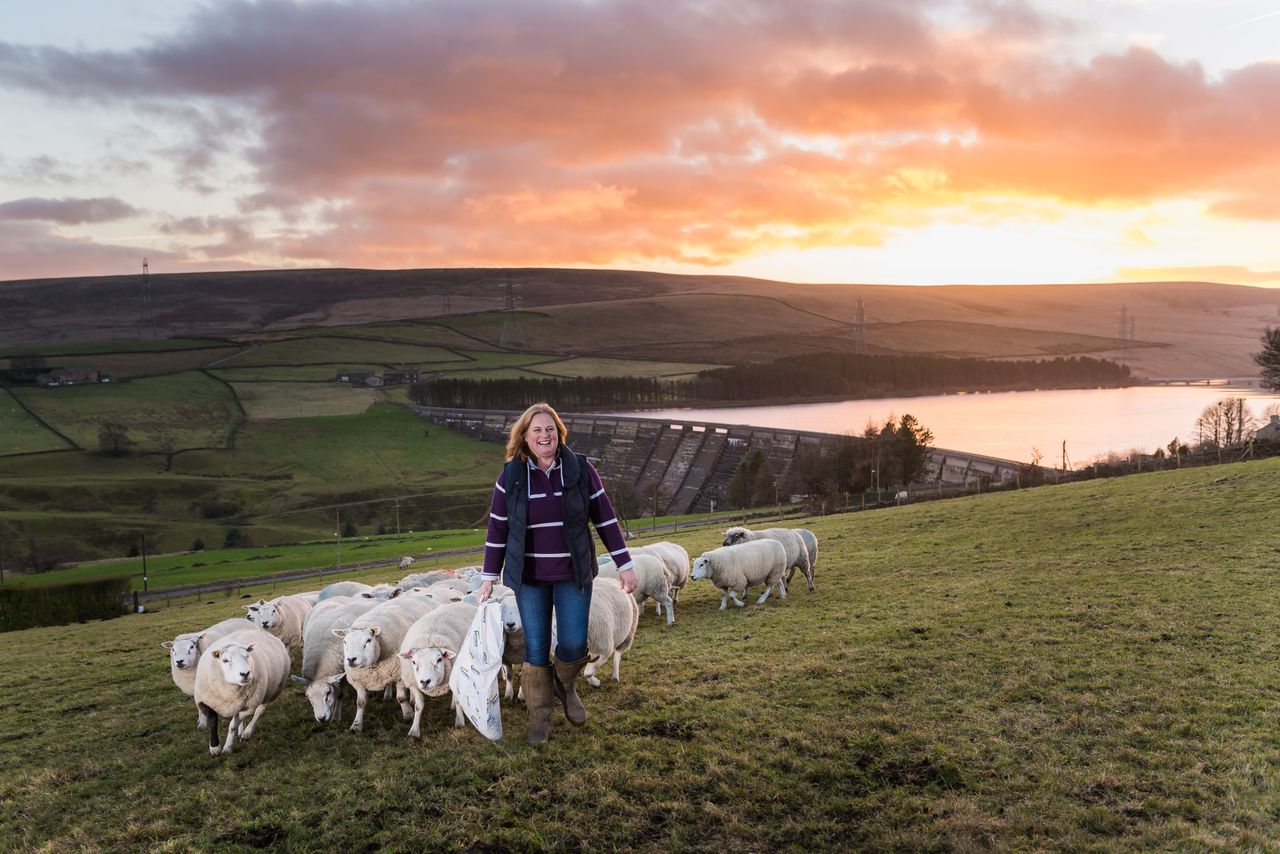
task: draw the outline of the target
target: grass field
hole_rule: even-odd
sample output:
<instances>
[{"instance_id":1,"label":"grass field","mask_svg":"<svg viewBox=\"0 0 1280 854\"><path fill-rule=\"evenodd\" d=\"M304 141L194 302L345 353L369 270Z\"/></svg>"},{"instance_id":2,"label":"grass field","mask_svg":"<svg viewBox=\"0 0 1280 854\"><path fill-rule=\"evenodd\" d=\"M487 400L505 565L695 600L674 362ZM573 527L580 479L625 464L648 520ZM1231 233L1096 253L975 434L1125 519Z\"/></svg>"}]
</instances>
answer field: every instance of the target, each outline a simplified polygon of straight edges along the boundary
<instances>
[{"instance_id":1,"label":"grass field","mask_svg":"<svg viewBox=\"0 0 1280 854\"><path fill-rule=\"evenodd\" d=\"M394 365L459 360L459 356L444 348L364 339L335 337L305 337L263 344L223 364L230 368L272 365L335 364L344 362L386 364Z\"/></svg>"},{"instance_id":2,"label":"grass field","mask_svg":"<svg viewBox=\"0 0 1280 854\"><path fill-rule=\"evenodd\" d=\"M240 850L271 845L298 850L396 849L773 851L778 850L1269 850L1280 833L1280 739L1276 734L1275 626L1280 610L1272 504L1279 460L995 494L807 521L822 541L814 594L797 582L786 599L722 612L707 582L689 582L670 629L647 611L618 683L584 691L591 720L578 730L556 717L551 741L537 750L524 746L525 712L504 704L505 740L491 744L471 730L453 731L446 702L429 704L422 743L409 743L395 704L373 702L362 735L316 723L296 686L266 712L254 737L229 756L210 758L188 701L170 683L161 639L242 612L242 601L226 597L112 621L0 634L7 689L0 701L0 837L12 850ZM696 554L716 539L702 532L675 537Z\"/></svg>"},{"instance_id":3,"label":"grass field","mask_svg":"<svg viewBox=\"0 0 1280 854\"><path fill-rule=\"evenodd\" d=\"M714 369L716 365L694 363L628 360L601 358L573 358L536 366L537 372L566 377L675 377L686 378L700 371Z\"/></svg>"},{"instance_id":4,"label":"grass field","mask_svg":"<svg viewBox=\"0 0 1280 854\"><path fill-rule=\"evenodd\" d=\"M240 416L229 388L211 377L193 371L127 382L47 389L25 388L12 390L27 407L83 448L98 449L98 428L105 422L116 422L126 425L139 450L160 450L169 438L177 448L225 446L231 430Z\"/></svg>"},{"instance_id":5,"label":"grass field","mask_svg":"<svg viewBox=\"0 0 1280 854\"><path fill-rule=\"evenodd\" d=\"M374 403L382 399L380 389L357 387L343 383L252 382L232 385L249 419L257 420L272 419L286 419L332 415L349 415L361 413Z\"/></svg>"},{"instance_id":6,"label":"grass field","mask_svg":"<svg viewBox=\"0 0 1280 854\"><path fill-rule=\"evenodd\" d=\"M140 353L151 353L167 351L224 347L229 343L221 339L189 338L167 338L155 340L140 340L109 342L105 341L79 344L58 344L41 347L10 349L0 350L0 358L39 355L57 362L55 357L65 355Z\"/></svg>"},{"instance_id":7,"label":"grass field","mask_svg":"<svg viewBox=\"0 0 1280 854\"><path fill-rule=\"evenodd\" d=\"M0 441L0 455L22 454L67 448L71 446L67 442L43 425L22 407L6 388L0 391Z\"/></svg>"}]
</instances>

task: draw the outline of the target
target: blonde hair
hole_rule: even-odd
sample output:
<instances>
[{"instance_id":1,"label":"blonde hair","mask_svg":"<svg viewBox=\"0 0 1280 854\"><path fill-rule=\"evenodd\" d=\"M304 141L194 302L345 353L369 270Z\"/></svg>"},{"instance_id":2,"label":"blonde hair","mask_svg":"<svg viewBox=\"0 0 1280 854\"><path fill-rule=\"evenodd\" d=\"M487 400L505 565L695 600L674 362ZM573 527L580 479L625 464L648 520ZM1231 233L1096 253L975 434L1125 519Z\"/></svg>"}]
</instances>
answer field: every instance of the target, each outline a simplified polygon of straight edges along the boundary
<instances>
[{"instance_id":1,"label":"blonde hair","mask_svg":"<svg viewBox=\"0 0 1280 854\"><path fill-rule=\"evenodd\" d=\"M558 444L563 445L567 436L567 429L563 422L556 412L548 403L540 402L529 406L516 420L512 425L506 447L506 457L508 461L519 458L527 462L530 457L525 441L526 435L533 417L539 414L545 414L550 416L554 422L558 433Z\"/></svg>"}]
</instances>

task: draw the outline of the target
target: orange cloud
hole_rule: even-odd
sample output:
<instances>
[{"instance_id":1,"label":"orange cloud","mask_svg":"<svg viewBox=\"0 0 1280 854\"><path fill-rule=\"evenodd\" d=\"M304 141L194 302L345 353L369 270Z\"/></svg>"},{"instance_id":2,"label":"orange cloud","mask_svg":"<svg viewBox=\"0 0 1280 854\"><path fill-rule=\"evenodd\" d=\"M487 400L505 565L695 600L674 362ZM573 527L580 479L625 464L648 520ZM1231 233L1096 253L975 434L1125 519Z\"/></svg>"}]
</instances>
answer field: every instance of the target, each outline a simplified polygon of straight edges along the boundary
<instances>
[{"instance_id":1,"label":"orange cloud","mask_svg":"<svg viewBox=\"0 0 1280 854\"><path fill-rule=\"evenodd\" d=\"M212 260L269 251L301 262L376 266L513 264L726 263L773 249L873 245L893 230L961 214L994 219L1011 206L1053 217L1052 205L1137 204L1172 198L1199 198L1221 217L1280 218L1276 194L1256 190L1280 184L1280 64L1255 63L1215 79L1194 63L1174 63L1143 47L1075 63L1058 58L1057 39L1079 33L1084 25L1046 16L1027 3L974 2L963 25L931 20L931 7L878 0L663 4L444 0L433 4L229 3L207 8L181 33L152 47L118 54L0 44L0 84L67 100L198 107L196 139L178 145L172 159L194 187L210 183L219 162L242 156L254 183L241 199L244 222L218 221L223 237L197 250ZM271 215L286 226L268 240L245 225ZM253 141L236 153L232 140L247 130Z\"/></svg>"}]
</instances>

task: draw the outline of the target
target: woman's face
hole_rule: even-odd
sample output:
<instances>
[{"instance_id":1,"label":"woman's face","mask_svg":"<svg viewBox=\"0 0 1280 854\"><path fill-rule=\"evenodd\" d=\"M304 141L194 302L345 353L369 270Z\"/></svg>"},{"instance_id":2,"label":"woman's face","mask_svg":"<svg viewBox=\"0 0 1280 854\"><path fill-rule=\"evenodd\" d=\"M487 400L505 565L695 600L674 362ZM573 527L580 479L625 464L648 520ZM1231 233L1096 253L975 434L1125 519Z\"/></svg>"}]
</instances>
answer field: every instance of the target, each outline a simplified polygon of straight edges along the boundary
<instances>
[{"instance_id":1,"label":"woman's face","mask_svg":"<svg viewBox=\"0 0 1280 854\"><path fill-rule=\"evenodd\" d=\"M556 425L551 416L545 413L538 413L533 416L525 435L525 442L526 446L535 459L542 463L547 463L554 459L558 448L558 433Z\"/></svg>"}]
</instances>

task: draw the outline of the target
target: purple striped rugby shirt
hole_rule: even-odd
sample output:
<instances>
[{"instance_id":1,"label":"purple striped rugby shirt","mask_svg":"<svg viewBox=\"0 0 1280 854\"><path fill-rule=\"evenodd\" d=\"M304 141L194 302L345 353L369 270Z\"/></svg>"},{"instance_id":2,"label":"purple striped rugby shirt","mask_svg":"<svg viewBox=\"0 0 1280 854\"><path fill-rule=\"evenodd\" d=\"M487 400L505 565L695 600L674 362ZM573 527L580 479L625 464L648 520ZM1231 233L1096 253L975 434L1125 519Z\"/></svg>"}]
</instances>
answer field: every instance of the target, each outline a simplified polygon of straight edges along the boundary
<instances>
[{"instance_id":1,"label":"purple striped rugby shirt","mask_svg":"<svg viewBox=\"0 0 1280 854\"><path fill-rule=\"evenodd\" d=\"M528 526L525 543L525 576L538 581L558 581L574 579L570 554L564 533L562 512L563 472L561 461L557 460L545 474L530 460L528 479ZM586 468L590 489L589 516L599 536L620 570L630 568L633 562L628 551L614 511L594 466L586 460ZM499 473L493 494L486 536L483 578L496 581L500 579L505 556L508 528L506 493Z\"/></svg>"}]
</instances>

